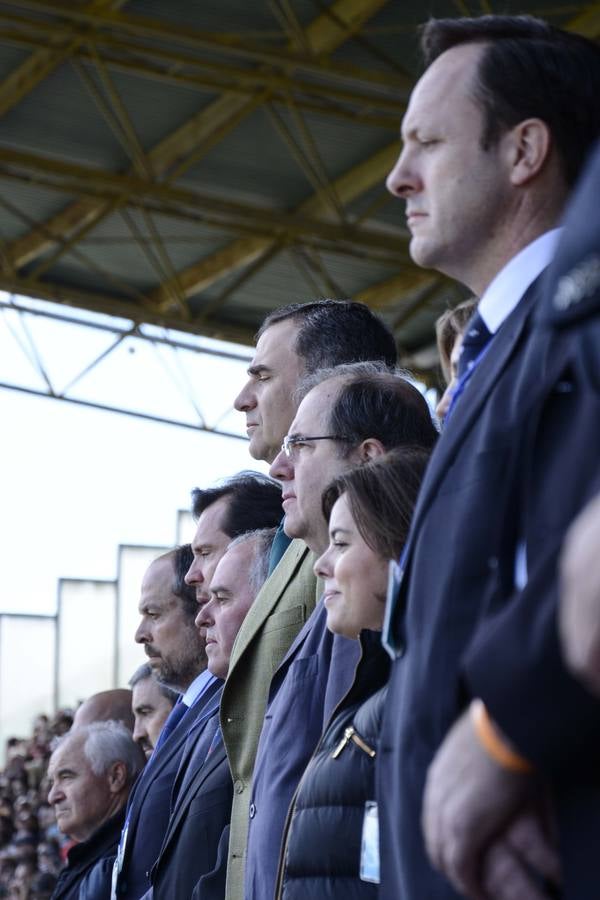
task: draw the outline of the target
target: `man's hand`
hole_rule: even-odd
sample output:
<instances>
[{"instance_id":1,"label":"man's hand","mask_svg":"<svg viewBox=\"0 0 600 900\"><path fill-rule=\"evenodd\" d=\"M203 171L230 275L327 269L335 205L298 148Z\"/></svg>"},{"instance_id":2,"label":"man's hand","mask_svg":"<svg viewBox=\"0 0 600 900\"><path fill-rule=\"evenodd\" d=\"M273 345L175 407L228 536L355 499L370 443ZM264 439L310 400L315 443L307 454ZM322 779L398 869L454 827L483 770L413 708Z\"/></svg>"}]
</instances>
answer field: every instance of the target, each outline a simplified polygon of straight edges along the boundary
<instances>
[{"instance_id":1,"label":"man's hand","mask_svg":"<svg viewBox=\"0 0 600 900\"><path fill-rule=\"evenodd\" d=\"M579 515L569 530L564 542L561 563L561 585L562 593L559 614L559 629L567 664L591 689L600 695L600 494Z\"/></svg>"},{"instance_id":2,"label":"man's hand","mask_svg":"<svg viewBox=\"0 0 600 900\"><path fill-rule=\"evenodd\" d=\"M531 775L512 772L501 767L484 750L476 736L470 714L468 710L451 729L429 768L425 789L422 823L427 850L433 865L448 877L457 890L476 900L488 900L485 880L497 878L498 867L506 866L506 854L498 850L488 863L487 875L483 855L496 836L501 836L518 812L525 809L532 794L534 779ZM539 894L518 894L520 900L538 900Z\"/></svg>"},{"instance_id":3,"label":"man's hand","mask_svg":"<svg viewBox=\"0 0 600 900\"><path fill-rule=\"evenodd\" d=\"M517 816L506 831L486 850L481 869L481 880L486 896L495 900L545 900L548 896L545 887L551 885L556 888L561 884L560 864L553 827L548 810L537 803Z\"/></svg>"}]
</instances>

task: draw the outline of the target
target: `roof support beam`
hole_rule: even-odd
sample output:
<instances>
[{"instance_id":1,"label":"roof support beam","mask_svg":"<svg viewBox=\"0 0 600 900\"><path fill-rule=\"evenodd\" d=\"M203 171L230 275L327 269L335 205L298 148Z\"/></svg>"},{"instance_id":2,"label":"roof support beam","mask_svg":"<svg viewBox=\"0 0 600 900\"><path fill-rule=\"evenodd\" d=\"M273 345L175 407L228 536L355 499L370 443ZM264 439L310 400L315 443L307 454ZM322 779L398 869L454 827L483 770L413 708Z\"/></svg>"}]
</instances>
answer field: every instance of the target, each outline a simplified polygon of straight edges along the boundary
<instances>
[{"instance_id":1,"label":"roof support beam","mask_svg":"<svg viewBox=\"0 0 600 900\"><path fill-rule=\"evenodd\" d=\"M63 62L75 53L85 38L84 34L65 36L50 41L50 48L46 39L46 46L36 51L7 76L0 85L0 117L4 115L15 106L43 80ZM93 0L87 7L90 12L106 10L110 11L118 9L126 0Z\"/></svg>"},{"instance_id":2,"label":"roof support beam","mask_svg":"<svg viewBox=\"0 0 600 900\"><path fill-rule=\"evenodd\" d=\"M186 297L190 297L206 289L219 280L256 260L272 248L274 240L255 236L238 240L178 274L178 282ZM350 169L331 184L340 203L346 205L363 194L383 179L390 170L398 155L398 147L396 143L385 147L367 160ZM293 215L322 219L330 212L330 203L328 193L323 189L300 205ZM170 301L169 285L165 285L152 294L152 299L159 304ZM404 247L400 259L406 257L406 252Z\"/></svg>"},{"instance_id":3,"label":"roof support beam","mask_svg":"<svg viewBox=\"0 0 600 900\"><path fill-rule=\"evenodd\" d=\"M374 310L380 310L397 304L401 297L408 292L432 286L440 282L442 278L436 273L413 265L406 267L402 273L387 280L374 285L356 295L355 299L364 303Z\"/></svg>"},{"instance_id":4,"label":"roof support beam","mask_svg":"<svg viewBox=\"0 0 600 900\"><path fill-rule=\"evenodd\" d=\"M566 25L566 29L574 32L593 40L600 36L600 3L594 3L582 13L573 19Z\"/></svg>"},{"instance_id":5,"label":"roof support beam","mask_svg":"<svg viewBox=\"0 0 600 900\"><path fill-rule=\"evenodd\" d=\"M284 72L305 71L311 74L346 80L350 79L390 85L390 74L329 61L323 58L355 33L359 27L385 5L389 0L336 0L328 13L318 16L305 30L309 54L303 48L299 51L297 41L279 47L255 45L248 41L232 40L215 33L173 24L166 21L139 15L129 15L118 12L94 10L57 0L20 0L20 7L56 16L59 24L65 21L91 26L98 31L98 42L102 41L105 33L119 32L126 40L139 39L177 44L190 47L197 51L214 53L220 56L232 56L258 66L266 65ZM392 83L396 88L409 87L409 79L396 73Z\"/></svg>"},{"instance_id":6,"label":"roof support beam","mask_svg":"<svg viewBox=\"0 0 600 900\"><path fill-rule=\"evenodd\" d=\"M186 167L197 160L267 98L267 92L250 99L233 94L224 94L148 152L148 160L156 177L164 176L180 161L187 157L186 163L170 174L171 178L178 177ZM43 228L33 231L16 241L8 248L14 267L18 269L31 262L52 245L51 235L56 235L58 240L99 221L104 214L102 201L85 198L75 202L45 223ZM338 20L347 21L350 28L357 27L377 12L388 0L336 0L331 8ZM314 52L322 55L333 50L344 40L345 34L339 27L333 31L320 15L307 29L309 45ZM173 294L169 288L169 298Z\"/></svg>"},{"instance_id":7,"label":"roof support beam","mask_svg":"<svg viewBox=\"0 0 600 900\"><path fill-rule=\"evenodd\" d=\"M67 284L36 282L33 287L22 279L14 278L0 274L0 289L9 293L53 302L68 306L78 307L109 315L132 320L135 324L146 323L170 329L197 334L197 328L194 324L183 320L174 315L156 313L127 300L123 300L107 294L75 288ZM203 329L203 336L248 345L253 344L254 328L217 321L213 319Z\"/></svg>"},{"instance_id":8,"label":"roof support beam","mask_svg":"<svg viewBox=\"0 0 600 900\"><path fill-rule=\"evenodd\" d=\"M308 216L303 208L294 213L271 210L204 194L192 189L157 183L135 175L120 175L97 168L68 163L34 154L0 147L0 173L10 177L12 170L19 176L25 174L35 180L36 172L46 176L45 183L61 191L77 191L108 200L117 200L125 195L133 205L140 204L155 211L175 211L179 208L203 211L197 215L202 219L210 218L211 223L227 230L238 230L275 239L285 238L314 240L325 245L332 243L355 247L358 253L363 248L375 253L379 250L406 254L406 235L329 222Z\"/></svg>"}]
</instances>

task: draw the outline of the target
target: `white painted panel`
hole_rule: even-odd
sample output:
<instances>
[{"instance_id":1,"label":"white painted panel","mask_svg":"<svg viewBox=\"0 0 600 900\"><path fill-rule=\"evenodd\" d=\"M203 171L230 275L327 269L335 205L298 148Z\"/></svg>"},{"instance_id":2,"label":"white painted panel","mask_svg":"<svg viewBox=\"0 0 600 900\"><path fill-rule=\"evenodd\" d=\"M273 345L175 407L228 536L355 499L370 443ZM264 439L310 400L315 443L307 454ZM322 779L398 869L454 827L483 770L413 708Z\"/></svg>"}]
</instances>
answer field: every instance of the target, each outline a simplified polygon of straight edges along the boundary
<instances>
[{"instance_id":1,"label":"white painted panel","mask_svg":"<svg viewBox=\"0 0 600 900\"><path fill-rule=\"evenodd\" d=\"M59 661L58 700L59 706L74 706L94 693L112 688L114 680L117 582L71 579L60 579L58 589L59 615Z\"/></svg>"},{"instance_id":2,"label":"white painted panel","mask_svg":"<svg viewBox=\"0 0 600 900\"><path fill-rule=\"evenodd\" d=\"M127 682L137 667L146 660L143 647L135 643L134 638L139 622L138 606L143 575L152 561L170 548L164 547L132 546L120 546L118 553L118 626L117 651L118 655L117 678L117 687L127 687Z\"/></svg>"},{"instance_id":3,"label":"white painted panel","mask_svg":"<svg viewBox=\"0 0 600 900\"><path fill-rule=\"evenodd\" d=\"M195 532L196 525L190 512L186 510L179 510L177 514L177 544L182 544L191 543Z\"/></svg>"}]
</instances>

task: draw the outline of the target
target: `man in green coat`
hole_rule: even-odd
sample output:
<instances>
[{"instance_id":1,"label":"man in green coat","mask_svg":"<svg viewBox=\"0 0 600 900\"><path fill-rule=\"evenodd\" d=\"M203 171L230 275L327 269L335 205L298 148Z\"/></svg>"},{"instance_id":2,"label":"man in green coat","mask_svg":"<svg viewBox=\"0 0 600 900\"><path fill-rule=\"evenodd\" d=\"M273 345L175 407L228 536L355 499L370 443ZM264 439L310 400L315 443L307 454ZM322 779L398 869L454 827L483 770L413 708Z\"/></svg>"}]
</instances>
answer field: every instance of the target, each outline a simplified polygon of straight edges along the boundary
<instances>
[{"instance_id":1,"label":"man in green coat","mask_svg":"<svg viewBox=\"0 0 600 900\"><path fill-rule=\"evenodd\" d=\"M302 540L289 541L281 529L275 540L271 561L271 572L242 625L234 645L221 703L221 724L234 784L227 876L226 900L244 900L244 871L252 777L271 679L319 599L317 583L312 570L314 558ZM266 318L258 333L255 354L248 371L248 381L234 402L236 409L245 413L251 457L271 463L277 454L298 408L297 388L303 377L321 368L365 360L379 360L392 367L396 364L397 353L393 334L363 303L324 300L280 308Z\"/></svg>"}]
</instances>

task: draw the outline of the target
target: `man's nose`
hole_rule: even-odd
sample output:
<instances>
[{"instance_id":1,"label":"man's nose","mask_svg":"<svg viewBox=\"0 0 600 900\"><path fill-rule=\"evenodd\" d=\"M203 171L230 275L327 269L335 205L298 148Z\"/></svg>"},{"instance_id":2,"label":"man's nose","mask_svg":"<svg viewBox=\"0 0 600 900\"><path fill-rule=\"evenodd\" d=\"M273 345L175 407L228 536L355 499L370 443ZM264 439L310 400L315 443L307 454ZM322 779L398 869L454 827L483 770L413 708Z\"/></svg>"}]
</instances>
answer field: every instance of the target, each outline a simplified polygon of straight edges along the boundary
<instances>
[{"instance_id":1,"label":"man's nose","mask_svg":"<svg viewBox=\"0 0 600 900\"><path fill-rule=\"evenodd\" d=\"M409 158L405 148L401 152L395 165L389 174L386 180L386 186L389 192L393 195L404 199L416 190L418 185L418 179L415 172L411 171L409 164Z\"/></svg>"},{"instance_id":2,"label":"man's nose","mask_svg":"<svg viewBox=\"0 0 600 900\"><path fill-rule=\"evenodd\" d=\"M134 638L135 642L141 644L150 642L150 638L148 630L146 623L142 620L139 625L135 633Z\"/></svg>"},{"instance_id":3,"label":"man's nose","mask_svg":"<svg viewBox=\"0 0 600 900\"><path fill-rule=\"evenodd\" d=\"M185 582L190 586L201 584L203 583L204 579L202 571L202 564L200 558L193 561L184 578Z\"/></svg>"},{"instance_id":4,"label":"man's nose","mask_svg":"<svg viewBox=\"0 0 600 900\"><path fill-rule=\"evenodd\" d=\"M273 478L279 481L288 481L293 479L294 475L294 468L292 459L288 457L286 453L281 449L270 466L269 475Z\"/></svg>"},{"instance_id":5,"label":"man's nose","mask_svg":"<svg viewBox=\"0 0 600 900\"><path fill-rule=\"evenodd\" d=\"M255 407L256 405L256 401L253 393L251 389L252 382L248 381L234 400L234 408L238 411L246 411Z\"/></svg>"},{"instance_id":6,"label":"man's nose","mask_svg":"<svg viewBox=\"0 0 600 900\"><path fill-rule=\"evenodd\" d=\"M212 613L212 601L206 601L199 604L199 610L195 619L195 625L197 629L205 629L214 624L214 619Z\"/></svg>"}]
</instances>

